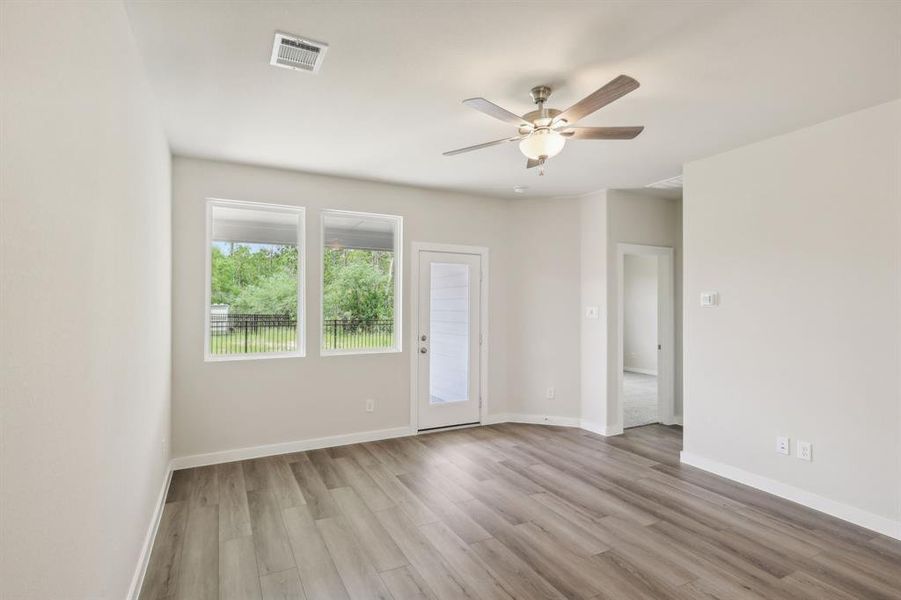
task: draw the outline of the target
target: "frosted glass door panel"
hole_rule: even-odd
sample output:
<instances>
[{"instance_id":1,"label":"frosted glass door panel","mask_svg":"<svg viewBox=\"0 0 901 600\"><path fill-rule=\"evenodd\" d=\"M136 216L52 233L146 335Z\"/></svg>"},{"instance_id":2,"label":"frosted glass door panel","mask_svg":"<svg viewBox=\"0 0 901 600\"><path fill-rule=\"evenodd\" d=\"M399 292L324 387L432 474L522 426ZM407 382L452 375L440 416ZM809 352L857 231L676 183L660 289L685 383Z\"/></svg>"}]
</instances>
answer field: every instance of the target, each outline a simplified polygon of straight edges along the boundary
<instances>
[{"instance_id":1,"label":"frosted glass door panel","mask_svg":"<svg viewBox=\"0 0 901 600\"><path fill-rule=\"evenodd\" d=\"M430 277L430 323L429 327L431 334L430 355L430 403L439 404L465 401L469 400L470 296L470 265L432 262Z\"/></svg>"}]
</instances>

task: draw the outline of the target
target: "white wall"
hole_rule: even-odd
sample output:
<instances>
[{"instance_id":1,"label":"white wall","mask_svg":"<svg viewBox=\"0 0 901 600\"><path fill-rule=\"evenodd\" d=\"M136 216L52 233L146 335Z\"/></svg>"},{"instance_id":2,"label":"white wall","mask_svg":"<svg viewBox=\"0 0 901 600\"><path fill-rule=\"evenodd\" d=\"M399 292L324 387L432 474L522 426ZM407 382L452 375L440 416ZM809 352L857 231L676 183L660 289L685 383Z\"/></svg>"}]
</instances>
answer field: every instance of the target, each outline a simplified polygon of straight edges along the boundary
<instances>
[{"instance_id":1,"label":"white wall","mask_svg":"<svg viewBox=\"0 0 901 600\"><path fill-rule=\"evenodd\" d=\"M607 417L607 345L608 341L607 304L607 274L615 274L608 266L607 254L608 204L606 191L580 197L579 202L580 243L579 248L580 270L579 276L581 304L580 308L580 349L577 359L580 364L580 417L586 427L603 434L611 424ZM596 319L587 318L585 312L588 307L598 307L598 315Z\"/></svg>"},{"instance_id":2,"label":"white wall","mask_svg":"<svg viewBox=\"0 0 901 600\"><path fill-rule=\"evenodd\" d=\"M656 374L657 370L658 318L658 291L657 256L624 255L623 311L624 315L623 332L624 369L649 374Z\"/></svg>"},{"instance_id":3,"label":"white wall","mask_svg":"<svg viewBox=\"0 0 901 600\"><path fill-rule=\"evenodd\" d=\"M580 333L579 309L580 281L580 206L578 200L569 198L525 199L511 201L509 210L510 254L510 293L507 307L509 327L508 345L509 361L508 388L510 412L541 417L551 416L578 419L580 415L580 368L579 355ZM554 398L546 398L548 387L554 387Z\"/></svg>"},{"instance_id":4,"label":"white wall","mask_svg":"<svg viewBox=\"0 0 901 600\"><path fill-rule=\"evenodd\" d=\"M0 526L0 598L125 598L166 474L170 420L170 157L122 5L109 2L4 2L0 4L0 64L2 68L2 146L0 150L0 291L0 347L2 415Z\"/></svg>"},{"instance_id":5,"label":"white wall","mask_svg":"<svg viewBox=\"0 0 901 600\"><path fill-rule=\"evenodd\" d=\"M629 243L672 247L674 251L675 273L674 289L675 297L675 381L674 414L678 420L682 412L682 361L681 320L682 308L680 299L682 286L682 204L680 198L672 196L672 191L642 190L608 190L607 195L607 268L611 276L607 278L607 324L608 332L606 353L607 371L611 376L606 379L607 392L606 413L607 423L614 427L621 426L621 407L617 395L618 347L618 296L616 270L616 248L619 243Z\"/></svg>"},{"instance_id":6,"label":"white wall","mask_svg":"<svg viewBox=\"0 0 901 600\"><path fill-rule=\"evenodd\" d=\"M685 451L688 459L706 461L730 472L829 510L901 536L901 277L901 99L687 165L685 171ZM782 435L813 442L813 462L775 453L775 438ZM697 296L707 289L721 293L720 307L700 309Z\"/></svg>"},{"instance_id":7,"label":"white wall","mask_svg":"<svg viewBox=\"0 0 901 600\"><path fill-rule=\"evenodd\" d=\"M173 173L173 444L176 457L408 426L409 418L411 328L410 301L410 243L415 241L486 246L490 249L489 413L504 413L507 409L507 280L511 264L507 233L508 201L468 195L194 159L175 158ZM203 356L205 229L205 200L211 197L303 206L307 208L307 357L204 363ZM358 210L404 216L403 313L403 353L319 357L320 210L324 208ZM365 398L375 399L375 412L364 412Z\"/></svg>"}]
</instances>

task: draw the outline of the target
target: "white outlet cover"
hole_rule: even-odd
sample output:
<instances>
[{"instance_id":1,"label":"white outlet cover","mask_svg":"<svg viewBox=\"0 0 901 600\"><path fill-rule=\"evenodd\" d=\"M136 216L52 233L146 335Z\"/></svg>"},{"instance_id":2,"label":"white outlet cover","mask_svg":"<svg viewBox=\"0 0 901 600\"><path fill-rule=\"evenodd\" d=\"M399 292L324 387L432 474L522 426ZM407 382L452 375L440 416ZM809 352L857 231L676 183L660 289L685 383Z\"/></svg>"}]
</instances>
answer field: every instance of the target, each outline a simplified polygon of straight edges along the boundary
<instances>
[{"instance_id":1,"label":"white outlet cover","mask_svg":"<svg viewBox=\"0 0 901 600\"><path fill-rule=\"evenodd\" d=\"M807 461L812 461L812 444L809 442L798 440L797 443L796 455L799 459Z\"/></svg>"},{"instance_id":2,"label":"white outlet cover","mask_svg":"<svg viewBox=\"0 0 901 600\"><path fill-rule=\"evenodd\" d=\"M777 437L776 446L776 452L786 455L790 454L790 437Z\"/></svg>"},{"instance_id":3,"label":"white outlet cover","mask_svg":"<svg viewBox=\"0 0 901 600\"><path fill-rule=\"evenodd\" d=\"M546 397L547 399L551 399L555 398L555 389L552 387L548 387L546 391Z\"/></svg>"}]
</instances>

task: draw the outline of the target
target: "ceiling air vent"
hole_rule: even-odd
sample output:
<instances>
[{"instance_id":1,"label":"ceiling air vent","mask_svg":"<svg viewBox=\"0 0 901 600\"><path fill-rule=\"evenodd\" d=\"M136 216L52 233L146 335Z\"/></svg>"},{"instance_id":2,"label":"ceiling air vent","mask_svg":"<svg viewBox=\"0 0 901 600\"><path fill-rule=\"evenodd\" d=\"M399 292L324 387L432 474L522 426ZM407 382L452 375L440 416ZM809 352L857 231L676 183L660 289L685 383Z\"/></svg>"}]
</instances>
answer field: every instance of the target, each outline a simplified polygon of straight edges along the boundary
<instances>
[{"instance_id":1,"label":"ceiling air vent","mask_svg":"<svg viewBox=\"0 0 901 600\"><path fill-rule=\"evenodd\" d=\"M324 43L284 33L276 32L270 63L274 66L317 73L321 67L328 45Z\"/></svg>"}]
</instances>

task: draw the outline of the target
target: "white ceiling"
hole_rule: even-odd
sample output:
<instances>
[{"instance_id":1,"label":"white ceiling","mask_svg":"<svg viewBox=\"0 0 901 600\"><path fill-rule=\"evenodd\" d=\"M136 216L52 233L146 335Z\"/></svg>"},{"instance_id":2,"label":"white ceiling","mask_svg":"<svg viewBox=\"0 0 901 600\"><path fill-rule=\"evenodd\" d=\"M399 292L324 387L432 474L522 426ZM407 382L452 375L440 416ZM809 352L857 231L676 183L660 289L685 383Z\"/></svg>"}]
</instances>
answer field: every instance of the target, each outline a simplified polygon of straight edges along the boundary
<instances>
[{"instance_id":1,"label":"white ceiling","mask_svg":"<svg viewBox=\"0 0 901 600\"><path fill-rule=\"evenodd\" d=\"M682 163L901 97L901 2L609 2L153 2L128 0L127 7L175 153L392 182L513 196L513 185L530 186L525 196L578 194L605 188L639 187L680 173ZM524 168L525 160L513 143L450 158L443 151L512 135L513 127L462 106L461 99L480 95L521 114L532 109L527 91L537 83L554 86L549 106L563 109L623 72L642 82L638 90L582 121L583 125L645 125L645 132L633 141L570 141L541 178ZM276 29L327 42L330 46L319 75L271 67L268 62Z\"/></svg>"}]
</instances>

